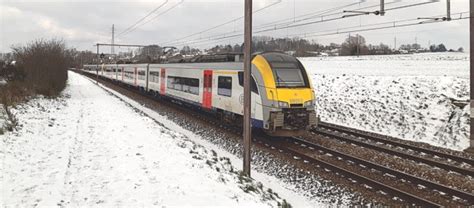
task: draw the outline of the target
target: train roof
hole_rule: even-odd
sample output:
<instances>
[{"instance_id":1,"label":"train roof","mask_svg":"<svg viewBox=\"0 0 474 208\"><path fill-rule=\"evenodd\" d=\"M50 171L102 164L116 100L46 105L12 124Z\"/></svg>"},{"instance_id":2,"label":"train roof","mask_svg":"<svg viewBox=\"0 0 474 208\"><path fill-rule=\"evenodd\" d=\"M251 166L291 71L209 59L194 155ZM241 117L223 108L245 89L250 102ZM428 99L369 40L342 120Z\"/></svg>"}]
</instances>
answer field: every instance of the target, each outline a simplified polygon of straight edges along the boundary
<instances>
[{"instance_id":1,"label":"train roof","mask_svg":"<svg viewBox=\"0 0 474 208\"><path fill-rule=\"evenodd\" d=\"M178 63L156 64L150 64L149 63L149 67L154 69L159 68L180 68L184 69L188 68L193 69L213 69L234 70L243 70L243 63L241 62L212 62L210 63ZM111 67L115 66L120 67L146 67L148 64L106 64L105 67ZM85 66L89 66L94 67L98 65L83 65Z\"/></svg>"},{"instance_id":2,"label":"train roof","mask_svg":"<svg viewBox=\"0 0 474 208\"><path fill-rule=\"evenodd\" d=\"M215 62L211 63L183 63L175 64L177 63L165 64L150 64L150 68L183 68L204 69L215 69L236 70L243 70L243 63L241 62Z\"/></svg>"},{"instance_id":3,"label":"train roof","mask_svg":"<svg viewBox=\"0 0 474 208\"><path fill-rule=\"evenodd\" d=\"M184 63L162 63L150 64L149 67L154 69L159 68L165 68L188 69L186 68L193 69L210 69L235 70L242 71L244 66L243 62L186 62ZM298 60L294 57L281 52L270 51L270 52L255 53L253 56L260 55L264 57L268 61L270 65L275 64L278 62L290 62L298 64ZM148 64L144 63L142 64L108 64L104 66L108 67L115 66L124 67L128 66L129 67L146 67ZM88 65L91 66L96 66L94 65Z\"/></svg>"}]
</instances>

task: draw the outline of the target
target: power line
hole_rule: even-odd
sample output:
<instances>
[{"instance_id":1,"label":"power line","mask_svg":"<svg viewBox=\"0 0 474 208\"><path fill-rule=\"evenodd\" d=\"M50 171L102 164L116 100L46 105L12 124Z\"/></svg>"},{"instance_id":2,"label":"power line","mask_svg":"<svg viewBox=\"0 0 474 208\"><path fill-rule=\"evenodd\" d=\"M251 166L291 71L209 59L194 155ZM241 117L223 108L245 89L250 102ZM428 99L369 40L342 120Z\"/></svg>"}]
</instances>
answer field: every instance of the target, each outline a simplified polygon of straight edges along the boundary
<instances>
[{"instance_id":1,"label":"power line","mask_svg":"<svg viewBox=\"0 0 474 208\"><path fill-rule=\"evenodd\" d=\"M138 28L154 20L160 16L164 15L165 14L178 6L184 2L184 0L181 0L181 1L164 11L160 13L152 18L133 28L127 32L122 35L124 35L128 34L132 32Z\"/></svg>"},{"instance_id":2,"label":"power line","mask_svg":"<svg viewBox=\"0 0 474 208\"><path fill-rule=\"evenodd\" d=\"M296 24L292 24L278 27L276 25L273 27L269 27L266 29L258 30L253 33L256 34L265 32L274 31L291 28L304 26L309 25L326 22L338 20L350 17L352 17L364 15L368 15L371 13L358 13L360 14L356 14L348 16L342 16L338 17L326 18L327 19L321 18L320 20ZM235 34L234 35L235 32L225 34L225 35L208 36L208 37L196 39L185 41L175 43L174 45L184 45L188 42L203 40L204 41L214 39L221 39L230 38L243 35L244 34L239 31L241 33ZM385 9L385 11L389 10L393 10L405 8L413 6L418 6L422 4L418 3L417 4L407 5L406 5L402 7L396 7ZM327 15L325 16L333 16L336 14L340 14L344 12L337 12L339 13L335 13ZM371 7L378 6L380 5L375 5L373 6L365 7L360 9L370 8ZM432 0L429 2L423 2L423 4L428 3L432 3L436 2ZM227 34L231 34L232 35L227 35Z\"/></svg>"},{"instance_id":3,"label":"power line","mask_svg":"<svg viewBox=\"0 0 474 208\"><path fill-rule=\"evenodd\" d=\"M369 28L357 29L352 30L348 30L346 29L351 29L356 27L348 27L336 30L331 31L333 32L321 33L322 32L327 32L325 31L318 32L322 34L320 34L308 35L302 37L316 37L333 35L340 34L344 34L356 32L361 32L377 30L394 28L411 26L418 25L436 23L440 23L445 22L448 20L441 18L439 18L435 20L421 21L419 21L421 19L418 18L414 19L410 19L388 22L371 24L363 25L362 27L374 26L381 25L387 25L385 26L381 26ZM462 15L466 14L470 12L460 12L453 15L460 15L458 16L460 17L451 19L453 21L459 20L468 19L471 17ZM418 19L418 22L409 23L410 22L410 21L414 21ZM439 16L435 16L437 17L441 16L440 14ZM398 24L398 23L404 23L402 24ZM407 23L403 22L409 22Z\"/></svg>"},{"instance_id":4,"label":"power line","mask_svg":"<svg viewBox=\"0 0 474 208\"><path fill-rule=\"evenodd\" d=\"M432 17L437 19L419 22L420 18L414 18L402 20L370 24L362 25L362 27L374 26L383 25L388 25L386 26L382 26L370 28L350 30L346 30L349 29L356 28L361 26L353 26L335 30L327 30L318 32L310 33L308 34L314 34L316 35L310 35L308 36L307 32L303 37L315 37L326 36L340 34L344 34L354 32L372 31L375 30L385 29L410 26L417 25L434 23L438 23L448 21L442 17L445 15L438 15ZM178 44L176 45L182 45L200 43L225 39L237 37L241 37L241 34L237 34L229 36L211 39L201 40L197 40L193 42ZM464 15L470 12L460 12L452 15L459 15L459 18L451 18L452 21L456 20L469 19L470 17ZM414 23L405 23L405 22L409 22L418 21ZM302 35L300 34L295 34L291 36ZM398 24L400 23L404 23L406 24ZM315 33L321 33L323 34L317 34ZM323 33L321 32L326 32L328 33Z\"/></svg>"},{"instance_id":5,"label":"power line","mask_svg":"<svg viewBox=\"0 0 474 208\"><path fill-rule=\"evenodd\" d=\"M411 26L418 25L436 23L440 23L448 21L443 19L439 19L437 20L427 21L423 21L419 22L409 23L394 25L383 26L370 28L361 29L353 30L340 31L315 35L305 36L308 37L316 37L341 34L356 32L361 32L372 31L377 30L394 28ZM466 19L468 19L471 17L464 17L460 16L459 18L454 18L450 20L453 21Z\"/></svg>"},{"instance_id":6,"label":"power line","mask_svg":"<svg viewBox=\"0 0 474 208\"><path fill-rule=\"evenodd\" d=\"M196 35L201 34L225 25L243 18L243 16L236 18L227 22L221 24L193 34L177 39L163 43L164 44L180 43L179 42L179 41ZM350 4L333 8L310 13L298 16L295 17L298 18L316 14L320 15L340 9L354 5L359 3L352 3ZM260 25L254 28L256 29L263 28L267 25L284 21L287 21L294 18L286 18L284 19ZM211 37L215 36L219 36L223 35L232 34L236 32L240 32L243 30L239 30L237 31L233 31L233 32L217 34L211 35ZM255 13L262 10L270 7L276 4L282 2L280 1L266 6L254 12ZM364 1L366 0L362 0L360 1ZM299 21L301 20L297 20L295 21Z\"/></svg>"},{"instance_id":7,"label":"power line","mask_svg":"<svg viewBox=\"0 0 474 208\"><path fill-rule=\"evenodd\" d=\"M303 15L298 16L298 18L302 18L297 20L291 21L291 18L289 18L269 23L261 25L258 26L257 29L262 28L269 27L273 27L281 25L287 25L296 23L311 19L328 17L329 16L333 16L338 14L342 14L344 12L335 12L337 13L332 12L337 10L357 5L365 1L366 0L361 0L361 1L354 3L353 3L346 5L341 6L315 12L310 13ZM378 4L361 8L362 9L370 8L374 7L379 6ZM386 4L396 3L398 1L396 1L387 3ZM309 16L310 17L305 17L305 16ZM275 24L278 23L280 24Z\"/></svg>"},{"instance_id":8,"label":"power line","mask_svg":"<svg viewBox=\"0 0 474 208\"><path fill-rule=\"evenodd\" d=\"M144 20L151 15L157 11L169 2L169 0L165 0L165 2L164 2L151 11L146 15L140 19L132 25L127 28L118 34L117 37L118 37L123 34L127 32Z\"/></svg>"},{"instance_id":9,"label":"power line","mask_svg":"<svg viewBox=\"0 0 474 208\"><path fill-rule=\"evenodd\" d=\"M293 18L287 18L272 22L259 25L255 27L255 29L266 28L274 28L277 26L285 25L286 26L290 24L294 24L294 23L317 18L323 19L326 17L333 16L338 14L342 14L345 12L339 12L327 14L327 13L331 12L348 7L353 6L365 1L366 0L362 0L359 2L353 3L328 9L322 10L315 12L313 12L298 16L295 18L300 18L304 17L306 18L294 20L293 22ZM237 32L241 32L243 30L237 30L239 31L228 32L226 33L214 34L204 38L199 38L201 39L205 39L211 37L225 36L231 34L233 34ZM380 4L376 4L378 5L373 5L360 8L358 9L366 9L380 6ZM385 3L387 5L400 2L400 0L396 0L391 2ZM178 41L174 41L172 42L176 42L180 43ZM311 17L306 17L309 16ZM275 24L278 23L280 24Z\"/></svg>"},{"instance_id":10,"label":"power line","mask_svg":"<svg viewBox=\"0 0 474 208\"><path fill-rule=\"evenodd\" d=\"M161 44L167 44L175 42L191 37L207 32L223 26L234 22L238 20L243 19L244 16L239 16L241 17L238 17L220 24L206 29L192 34L188 35L184 37L179 38L172 41L168 41ZM265 6L257 10L252 12L254 14L271 7L282 2L282 0L278 0L278 1Z\"/></svg>"}]
</instances>

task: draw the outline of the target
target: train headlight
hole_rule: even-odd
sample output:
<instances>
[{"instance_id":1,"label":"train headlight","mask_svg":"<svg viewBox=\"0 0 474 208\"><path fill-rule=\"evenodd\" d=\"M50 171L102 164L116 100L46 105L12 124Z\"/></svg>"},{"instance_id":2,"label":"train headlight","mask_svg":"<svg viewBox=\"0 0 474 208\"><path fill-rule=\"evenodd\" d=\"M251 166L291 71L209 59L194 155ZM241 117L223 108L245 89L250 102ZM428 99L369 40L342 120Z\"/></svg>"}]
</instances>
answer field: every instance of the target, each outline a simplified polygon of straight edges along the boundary
<instances>
[{"instance_id":1,"label":"train headlight","mask_svg":"<svg viewBox=\"0 0 474 208\"><path fill-rule=\"evenodd\" d=\"M284 108L288 108L289 106L290 105L286 102L280 101L278 103L279 107Z\"/></svg>"},{"instance_id":2,"label":"train headlight","mask_svg":"<svg viewBox=\"0 0 474 208\"><path fill-rule=\"evenodd\" d=\"M308 100L310 101L306 101L304 104L305 107L311 107L315 105L315 100Z\"/></svg>"}]
</instances>

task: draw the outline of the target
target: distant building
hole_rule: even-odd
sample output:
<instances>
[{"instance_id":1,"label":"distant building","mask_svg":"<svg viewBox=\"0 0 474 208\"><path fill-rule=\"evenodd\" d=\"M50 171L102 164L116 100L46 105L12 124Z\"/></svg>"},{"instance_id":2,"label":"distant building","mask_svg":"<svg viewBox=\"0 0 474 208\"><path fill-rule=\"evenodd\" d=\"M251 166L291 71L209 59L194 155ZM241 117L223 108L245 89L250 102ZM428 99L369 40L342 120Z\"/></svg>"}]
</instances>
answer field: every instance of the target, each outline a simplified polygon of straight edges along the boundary
<instances>
[{"instance_id":1,"label":"distant building","mask_svg":"<svg viewBox=\"0 0 474 208\"><path fill-rule=\"evenodd\" d=\"M409 52L410 51L401 49L399 50L400 54L409 54Z\"/></svg>"},{"instance_id":2,"label":"distant building","mask_svg":"<svg viewBox=\"0 0 474 208\"><path fill-rule=\"evenodd\" d=\"M297 52L295 51L285 51L286 54L291 56L295 56L293 55Z\"/></svg>"}]
</instances>

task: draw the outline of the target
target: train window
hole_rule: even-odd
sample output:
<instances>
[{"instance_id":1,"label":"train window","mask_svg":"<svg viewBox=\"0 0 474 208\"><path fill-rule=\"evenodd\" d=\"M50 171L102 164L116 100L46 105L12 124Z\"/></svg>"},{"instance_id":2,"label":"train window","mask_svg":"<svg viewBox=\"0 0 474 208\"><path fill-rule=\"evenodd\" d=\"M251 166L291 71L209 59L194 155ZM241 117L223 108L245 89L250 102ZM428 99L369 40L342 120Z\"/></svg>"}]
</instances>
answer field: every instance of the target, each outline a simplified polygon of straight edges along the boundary
<instances>
[{"instance_id":1,"label":"train window","mask_svg":"<svg viewBox=\"0 0 474 208\"><path fill-rule=\"evenodd\" d=\"M134 79L134 72L130 71L124 71L124 73L125 77L130 79Z\"/></svg>"},{"instance_id":2,"label":"train window","mask_svg":"<svg viewBox=\"0 0 474 208\"><path fill-rule=\"evenodd\" d=\"M138 79L141 80L145 80L146 74L146 72L144 71L138 71Z\"/></svg>"},{"instance_id":3,"label":"train window","mask_svg":"<svg viewBox=\"0 0 474 208\"><path fill-rule=\"evenodd\" d=\"M251 91L257 94L259 94L258 92L258 88L255 80L252 75L251 84ZM239 81L239 85L243 87L243 72L238 72Z\"/></svg>"},{"instance_id":4,"label":"train window","mask_svg":"<svg viewBox=\"0 0 474 208\"><path fill-rule=\"evenodd\" d=\"M159 74L159 72L153 71L150 72L149 81L151 82L158 83L160 79Z\"/></svg>"},{"instance_id":5,"label":"train window","mask_svg":"<svg viewBox=\"0 0 474 208\"><path fill-rule=\"evenodd\" d=\"M199 79L189 78L182 77L168 76L167 81L167 88L176 90L180 91L197 95L199 95Z\"/></svg>"},{"instance_id":6,"label":"train window","mask_svg":"<svg viewBox=\"0 0 474 208\"><path fill-rule=\"evenodd\" d=\"M221 95L231 97L232 87L232 77L223 76L219 76L218 79L218 95Z\"/></svg>"}]
</instances>

